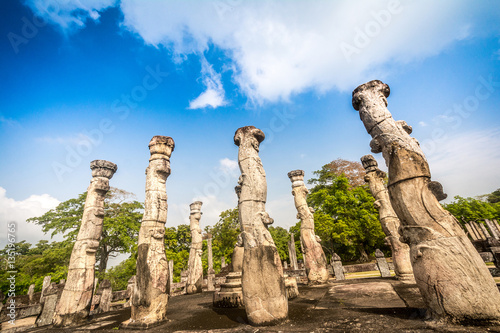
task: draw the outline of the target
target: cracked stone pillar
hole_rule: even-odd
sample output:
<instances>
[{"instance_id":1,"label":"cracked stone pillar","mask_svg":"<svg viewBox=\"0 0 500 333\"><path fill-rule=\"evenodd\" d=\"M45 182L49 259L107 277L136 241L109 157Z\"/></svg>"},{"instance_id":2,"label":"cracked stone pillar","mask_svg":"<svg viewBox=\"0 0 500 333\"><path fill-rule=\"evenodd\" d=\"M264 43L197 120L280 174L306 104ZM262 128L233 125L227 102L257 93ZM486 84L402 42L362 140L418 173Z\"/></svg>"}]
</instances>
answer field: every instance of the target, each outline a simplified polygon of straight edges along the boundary
<instances>
[{"instance_id":1,"label":"cracked stone pillar","mask_svg":"<svg viewBox=\"0 0 500 333\"><path fill-rule=\"evenodd\" d=\"M208 264L207 273L207 290L210 291L214 291L215 289L215 272L213 267L213 263L212 242L212 236L211 232L206 234L207 244L207 266Z\"/></svg>"},{"instance_id":2,"label":"cracked stone pillar","mask_svg":"<svg viewBox=\"0 0 500 333\"><path fill-rule=\"evenodd\" d=\"M54 317L54 326L59 327L74 325L86 320L89 315L94 285L94 278L96 258L96 251L98 247L103 225L104 211L104 202L105 196L109 189L109 181L117 170L117 166L113 163L103 160L95 160L90 163L93 177L87 190L87 195L80 227L76 242L73 248L68 269L67 281L56 309Z\"/></svg>"},{"instance_id":3,"label":"cracked stone pillar","mask_svg":"<svg viewBox=\"0 0 500 333\"><path fill-rule=\"evenodd\" d=\"M238 161L241 172L239 183L241 187L241 192L238 204L244 249L242 277L242 284L245 308L249 322L253 325L268 325L280 323L288 317L288 304L282 267L278 252L267 226L274 221L265 210L265 206L267 194L267 184L265 174L261 160L258 155L260 143L265 139L264 132L252 126L247 126L237 129L234 138L234 143L239 146Z\"/></svg>"},{"instance_id":4,"label":"cracked stone pillar","mask_svg":"<svg viewBox=\"0 0 500 333\"><path fill-rule=\"evenodd\" d=\"M202 293L203 272L202 261L201 257L203 252L202 249L202 231L199 225L199 222L201 218L201 211L202 201L196 201L190 205L190 224L191 238L192 240L188 263L188 275L186 283L186 290L187 294Z\"/></svg>"},{"instance_id":5,"label":"cracked stone pillar","mask_svg":"<svg viewBox=\"0 0 500 333\"><path fill-rule=\"evenodd\" d=\"M415 279L427 306L435 317L467 322L495 320L500 320L500 294L492 277L480 256L467 237L456 219L439 204L437 197L442 198L442 194L430 191L437 188L430 179L430 168L417 140L410 136L411 127L403 121L395 121L387 108L387 98L390 92L388 85L377 80L361 85L353 91L353 107L358 111L367 131L373 138L370 144L373 153L382 152L389 170L388 189L391 203L401 223L401 237L410 247L410 255Z\"/></svg>"},{"instance_id":6,"label":"cracked stone pillar","mask_svg":"<svg viewBox=\"0 0 500 333\"><path fill-rule=\"evenodd\" d=\"M154 136L149 143L150 154L149 165L146 170L146 189L144 213L139 233L136 277L134 290L131 299L131 318L122 324L122 327L141 328L147 328L157 325L166 319L166 315L168 299L168 292L167 287L169 282L168 267L165 251L164 238L168 207L167 203L166 182L171 172L170 165L170 158L175 146L174 141L171 137L163 136Z\"/></svg>"},{"instance_id":7,"label":"cracked stone pillar","mask_svg":"<svg viewBox=\"0 0 500 333\"><path fill-rule=\"evenodd\" d=\"M292 232L290 235L290 239L288 242L288 248L290 261L290 265L293 271L294 270L299 270L297 258L295 244L294 235Z\"/></svg>"},{"instance_id":8,"label":"cracked stone pillar","mask_svg":"<svg viewBox=\"0 0 500 333\"><path fill-rule=\"evenodd\" d=\"M372 194L376 201L374 204L379 212L379 219L383 230L387 237L386 238L391 246L394 268L397 279L404 283L415 283L410 257L408 245L401 242L399 233L400 221L393 209L389 198L389 194L385 186L385 178L386 174L378 168L378 164L372 155L365 155L360 159L366 171L365 181L368 183Z\"/></svg>"},{"instance_id":9,"label":"cracked stone pillar","mask_svg":"<svg viewBox=\"0 0 500 333\"><path fill-rule=\"evenodd\" d=\"M333 253L331 260L331 264L333 269L336 280L339 281L345 280L344 270L340 256L337 255L339 254Z\"/></svg>"},{"instance_id":10,"label":"cracked stone pillar","mask_svg":"<svg viewBox=\"0 0 500 333\"><path fill-rule=\"evenodd\" d=\"M391 275L389 267L384 254L380 249L376 249L375 254L377 265L381 275L381 277L391 277Z\"/></svg>"},{"instance_id":11,"label":"cracked stone pillar","mask_svg":"<svg viewBox=\"0 0 500 333\"><path fill-rule=\"evenodd\" d=\"M317 239L314 229L314 218L312 210L308 206L306 199L308 191L304 183L304 170L295 170L288 173L288 176L292 183L292 191L296 208L298 213L297 218L301 220L301 224L300 235L303 246L304 264L305 262L306 272L308 276L309 284L320 284L328 281L329 275L327 268L327 260L320 243Z\"/></svg>"}]
</instances>

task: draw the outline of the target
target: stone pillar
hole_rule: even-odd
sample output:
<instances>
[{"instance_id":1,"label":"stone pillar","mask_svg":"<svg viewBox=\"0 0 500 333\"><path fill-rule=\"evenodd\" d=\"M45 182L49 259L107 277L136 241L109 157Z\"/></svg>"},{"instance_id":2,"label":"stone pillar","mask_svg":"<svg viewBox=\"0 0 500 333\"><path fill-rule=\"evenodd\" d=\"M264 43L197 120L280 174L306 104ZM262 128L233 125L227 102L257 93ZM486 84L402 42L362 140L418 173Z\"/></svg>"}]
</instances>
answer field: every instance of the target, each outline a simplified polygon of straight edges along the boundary
<instances>
[{"instance_id":1,"label":"stone pillar","mask_svg":"<svg viewBox=\"0 0 500 333\"><path fill-rule=\"evenodd\" d=\"M207 290L210 291L214 291L215 289L215 274L213 266L213 262L212 243L212 235L211 233L207 233L206 238L207 236L207 265L208 263L207 272Z\"/></svg>"},{"instance_id":2,"label":"stone pillar","mask_svg":"<svg viewBox=\"0 0 500 333\"><path fill-rule=\"evenodd\" d=\"M403 121L395 121L387 109L387 99L390 91L388 86L380 81L376 80L362 85L354 90L352 100L354 109L358 110L367 131L373 138L370 144L373 153L382 152L389 170L388 189L391 203L401 223L401 234L404 242L409 244L414 276L426 304L434 316L459 321L484 321L500 319L500 294L488 269L459 224L457 220L439 204L437 197L441 198L441 194L431 191L434 186L430 179L430 170L426 159L416 139L410 137L411 127Z\"/></svg>"},{"instance_id":3,"label":"stone pillar","mask_svg":"<svg viewBox=\"0 0 500 333\"><path fill-rule=\"evenodd\" d=\"M231 271L234 272L242 272L243 261L244 253L243 241L241 233L237 236L237 241L233 250L231 266Z\"/></svg>"},{"instance_id":4,"label":"stone pillar","mask_svg":"<svg viewBox=\"0 0 500 333\"><path fill-rule=\"evenodd\" d=\"M290 235L290 239L288 242L288 248L290 261L290 265L292 270L297 270L299 269L297 259L295 244L294 235L292 232Z\"/></svg>"},{"instance_id":5,"label":"stone pillar","mask_svg":"<svg viewBox=\"0 0 500 333\"><path fill-rule=\"evenodd\" d=\"M127 291L128 299L124 305L124 308L130 307L131 305L131 301L134 290L136 278L136 277L134 274L128 281L127 287Z\"/></svg>"},{"instance_id":6,"label":"stone pillar","mask_svg":"<svg viewBox=\"0 0 500 333\"><path fill-rule=\"evenodd\" d=\"M51 281L51 276L45 276L43 280L41 294L40 299L40 303L43 303L44 293L46 289L50 287Z\"/></svg>"},{"instance_id":7,"label":"stone pillar","mask_svg":"<svg viewBox=\"0 0 500 333\"><path fill-rule=\"evenodd\" d=\"M287 261L283 261L283 269L286 270L288 269L288 262Z\"/></svg>"},{"instance_id":8,"label":"stone pillar","mask_svg":"<svg viewBox=\"0 0 500 333\"><path fill-rule=\"evenodd\" d=\"M221 256L221 269L225 268L226 267L225 258L224 256Z\"/></svg>"},{"instance_id":9,"label":"stone pillar","mask_svg":"<svg viewBox=\"0 0 500 333\"><path fill-rule=\"evenodd\" d=\"M366 155L361 158L362 164L366 171L365 181L368 183L372 194L376 201L374 204L379 212L379 218L382 228L391 247L395 273L398 280L405 283L415 283L410 257L408 245L401 242L399 233L400 221L393 209L390 201L388 192L385 186L385 178L386 174L378 168L378 164L372 155Z\"/></svg>"},{"instance_id":10,"label":"stone pillar","mask_svg":"<svg viewBox=\"0 0 500 333\"><path fill-rule=\"evenodd\" d=\"M331 260L331 264L333 269L336 280L339 281L345 280L345 277L343 267L341 260L341 258L335 253L333 253Z\"/></svg>"},{"instance_id":11,"label":"stone pillar","mask_svg":"<svg viewBox=\"0 0 500 333\"><path fill-rule=\"evenodd\" d=\"M292 191L296 208L298 213L297 218L301 220L300 238L303 245L303 256L309 283L310 284L319 284L327 282L329 277L327 266L327 261L321 245L318 241L314 229L314 216L306 201L306 197L309 192L304 183L304 170L295 170L288 173L288 176L292 183Z\"/></svg>"},{"instance_id":12,"label":"stone pillar","mask_svg":"<svg viewBox=\"0 0 500 333\"><path fill-rule=\"evenodd\" d=\"M49 280L49 285L43 291L42 309L35 322L35 326L39 327L48 325L52 324L57 305L63 292L54 284L50 284L50 278Z\"/></svg>"},{"instance_id":13,"label":"stone pillar","mask_svg":"<svg viewBox=\"0 0 500 333\"><path fill-rule=\"evenodd\" d=\"M110 306L112 298L112 290L110 281L106 279L105 279L101 281L98 289L96 293L100 295L100 300L98 310L97 308L96 313L108 312L110 310Z\"/></svg>"},{"instance_id":14,"label":"stone pillar","mask_svg":"<svg viewBox=\"0 0 500 333\"><path fill-rule=\"evenodd\" d=\"M104 214L104 202L105 196L109 188L109 181L117 170L117 166L113 163L103 160L93 160L90 165L92 172L92 179L89 187L87 190L87 196L78 236L73 248L68 269L67 281L63 290L61 298L56 308L56 313L54 317L54 326L59 327L78 324L87 319L89 312L93 294L96 253L101 235L102 231Z\"/></svg>"},{"instance_id":15,"label":"stone pillar","mask_svg":"<svg viewBox=\"0 0 500 333\"><path fill-rule=\"evenodd\" d=\"M383 253L380 249L376 249L375 254L377 265L381 275L381 277L391 277L391 275L389 267L385 257Z\"/></svg>"},{"instance_id":16,"label":"stone pillar","mask_svg":"<svg viewBox=\"0 0 500 333\"><path fill-rule=\"evenodd\" d=\"M238 161L241 172L239 183L241 187L241 192L238 204L244 249L242 279L242 285L246 314L251 325L267 325L280 323L288 317L288 304L282 267L278 252L267 226L274 221L265 210L265 206L267 194L267 184L261 159L258 155L259 145L265 137L262 131L252 126L248 126L237 129L234 138L235 145L239 146Z\"/></svg>"},{"instance_id":17,"label":"stone pillar","mask_svg":"<svg viewBox=\"0 0 500 333\"><path fill-rule=\"evenodd\" d=\"M34 300L34 294L35 284L31 284L29 287L28 293L27 294L29 298L29 303L30 305L35 303Z\"/></svg>"},{"instance_id":18,"label":"stone pillar","mask_svg":"<svg viewBox=\"0 0 500 333\"><path fill-rule=\"evenodd\" d=\"M489 229L491 234L496 240L500 240L500 236L493 222L487 219L485 219L485 222Z\"/></svg>"},{"instance_id":19,"label":"stone pillar","mask_svg":"<svg viewBox=\"0 0 500 333\"><path fill-rule=\"evenodd\" d=\"M170 165L170 158L175 146L173 139L166 136L154 136L149 143L150 154L149 165L146 170L146 189L144 213L139 233L136 280L132 301L131 318L122 324L123 327L140 328L147 328L157 325L166 319L168 297L167 288L169 279L168 272L168 263L166 258L164 241L165 225L167 218L167 204L166 181L171 172Z\"/></svg>"},{"instance_id":20,"label":"stone pillar","mask_svg":"<svg viewBox=\"0 0 500 333\"><path fill-rule=\"evenodd\" d=\"M191 237L192 241L188 263L188 277L186 283L186 290L187 294L202 293L203 273L202 261L201 257L203 252L202 249L202 231L199 225L199 222L201 218L201 211L202 201L196 201L190 205L190 223Z\"/></svg>"},{"instance_id":21,"label":"stone pillar","mask_svg":"<svg viewBox=\"0 0 500 333\"><path fill-rule=\"evenodd\" d=\"M169 260L168 263L168 271L169 281L168 290L169 296L172 292L173 281L174 271L174 262L173 260Z\"/></svg>"}]
</instances>

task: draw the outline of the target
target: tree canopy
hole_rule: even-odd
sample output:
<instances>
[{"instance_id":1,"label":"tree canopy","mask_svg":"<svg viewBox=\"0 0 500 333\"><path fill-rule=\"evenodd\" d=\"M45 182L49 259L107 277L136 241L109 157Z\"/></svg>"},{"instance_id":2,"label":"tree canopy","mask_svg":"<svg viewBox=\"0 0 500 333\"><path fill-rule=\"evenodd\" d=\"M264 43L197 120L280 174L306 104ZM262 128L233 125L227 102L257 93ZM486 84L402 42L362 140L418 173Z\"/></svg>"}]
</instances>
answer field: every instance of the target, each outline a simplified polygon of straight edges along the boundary
<instances>
[{"instance_id":1,"label":"tree canopy","mask_svg":"<svg viewBox=\"0 0 500 333\"><path fill-rule=\"evenodd\" d=\"M101 280L106 269L109 257L122 253L131 253L136 250L138 233L142 216L143 204L137 201L131 200L134 196L132 193L112 187L107 194L104 203L104 213L103 228L99 246L96 257L98 262L98 276ZM66 241L73 243L76 239L80 226L84 208L87 192L84 192L77 197L61 203L55 208L41 216L28 219L27 222L34 223L42 226L43 233L51 232L51 236L58 234L64 235Z\"/></svg>"},{"instance_id":2,"label":"tree canopy","mask_svg":"<svg viewBox=\"0 0 500 333\"><path fill-rule=\"evenodd\" d=\"M363 262L368 260L368 255L372 253L378 248L387 249L384 241L385 235L382 230L378 217L378 212L373 205L375 200L371 194L366 184L360 184L364 171L360 163L338 159L328 164L324 165L322 169L314 172L317 177L308 181L315 186L310 191L307 200L309 206L315 209L314 217L315 221L315 232L322 240L322 245L328 249L337 253L346 261L358 260Z\"/></svg>"},{"instance_id":3,"label":"tree canopy","mask_svg":"<svg viewBox=\"0 0 500 333\"><path fill-rule=\"evenodd\" d=\"M475 198L467 197L469 198L464 198L459 196L455 196L454 201L448 204L443 204L443 207L456 217L460 222L478 221L486 219L500 219L500 202L493 203Z\"/></svg>"}]
</instances>

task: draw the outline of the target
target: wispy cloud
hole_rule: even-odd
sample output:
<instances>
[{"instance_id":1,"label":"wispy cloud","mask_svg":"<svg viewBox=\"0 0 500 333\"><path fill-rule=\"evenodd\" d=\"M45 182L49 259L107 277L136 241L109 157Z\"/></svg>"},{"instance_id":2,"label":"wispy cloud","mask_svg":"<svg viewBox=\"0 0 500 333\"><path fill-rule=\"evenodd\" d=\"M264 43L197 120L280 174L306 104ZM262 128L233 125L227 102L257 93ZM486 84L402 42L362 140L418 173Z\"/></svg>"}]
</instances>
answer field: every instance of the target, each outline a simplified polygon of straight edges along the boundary
<instances>
[{"instance_id":1,"label":"wispy cloud","mask_svg":"<svg viewBox=\"0 0 500 333\"><path fill-rule=\"evenodd\" d=\"M236 160L232 160L228 158L224 158L219 161L220 165L220 170L224 172L225 173L232 174L238 171L238 163Z\"/></svg>"},{"instance_id":2,"label":"wispy cloud","mask_svg":"<svg viewBox=\"0 0 500 333\"><path fill-rule=\"evenodd\" d=\"M428 125L426 122L422 121L421 120L418 124L423 127L427 127Z\"/></svg>"},{"instance_id":3,"label":"wispy cloud","mask_svg":"<svg viewBox=\"0 0 500 333\"><path fill-rule=\"evenodd\" d=\"M7 118L3 116L0 116L0 123L3 124L4 124L9 127L21 127L20 123L18 121L14 120L11 118Z\"/></svg>"},{"instance_id":4,"label":"wispy cloud","mask_svg":"<svg viewBox=\"0 0 500 333\"><path fill-rule=\"evenodd\" d=\"M76 145L80 144L84 142L92 142L92 139L88 137L88 136L81 133L78 133L78 134L71 136L62 137L60 136L55 137L47 136L36 138L35 141L42 143L50 144L69 145Z\"/></svg>"},{"instance_id":5,"label":"wispy cloud","mask_svg":"<svg viewBox=\"0 0 500 333\"><path fill-rule=\"evenodd\" d=\"M451 136L444 142L439 144L428 158L432 173L433 179L442 183L446 192L448 193L448 200L452 200L454 196L459 195L464 197L481 195L489 193L500 187L500 128L488 130L465 132ZM488 189L489 192L484 193L484 189Z\"/></svg>"},{"instance_id":6,"label":"wispy cloud","mask_svg":"<svg viewBox=\"0 0 500 333\"><path fill-rule=\"evenodd\" d=\"M207 89L195 99L190 101L188 109L197 109L210 107L215 109L215 108L226 105L225 96L225 92L221 80L221 75L214 70L212 64L211 66L205 58L206 57L202 57L201 60L202 67L201 71L203 83Z\"/></svg>"},{"instance_id":7,"label":"wispy cloud","mask_svg":"<svg viewBox=\"0 0 500 333\"><path fill-rule=\"evenodd\" d=\"M99 12L107 8L116 4L117 0L84 0L86 1L76 0L26 0L25 3L39 16L45 20L61 27L65 33L71 32L77 29L84 28L88 19L95 21L99 20L100 16Z\"/></svg>"}]
</instances>

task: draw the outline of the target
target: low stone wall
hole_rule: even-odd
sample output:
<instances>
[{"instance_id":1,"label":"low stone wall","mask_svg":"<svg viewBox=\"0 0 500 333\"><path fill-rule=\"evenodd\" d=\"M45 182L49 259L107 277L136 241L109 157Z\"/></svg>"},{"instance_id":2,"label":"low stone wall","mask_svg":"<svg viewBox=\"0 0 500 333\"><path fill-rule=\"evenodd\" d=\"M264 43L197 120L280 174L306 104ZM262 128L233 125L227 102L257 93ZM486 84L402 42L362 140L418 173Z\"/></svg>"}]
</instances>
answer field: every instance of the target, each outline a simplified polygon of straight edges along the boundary
<instances>
[{"instance_id":1,"label":"low stone wall","mask_svg":"<svg viewBox=\"0 0 500 333\"><path fill-rule=\"evenodd\" d=\"M374 261L369 263L349 265L347 265L343 266L344 272L345 273L355 273L367 271L377 271L379 270L377 265ZM394 266L392 262L388 262L389 268L389 269L394 270Z\"/></svg>"}]
</instances>

